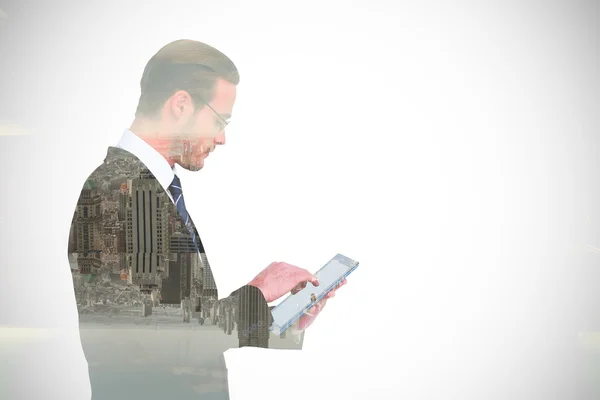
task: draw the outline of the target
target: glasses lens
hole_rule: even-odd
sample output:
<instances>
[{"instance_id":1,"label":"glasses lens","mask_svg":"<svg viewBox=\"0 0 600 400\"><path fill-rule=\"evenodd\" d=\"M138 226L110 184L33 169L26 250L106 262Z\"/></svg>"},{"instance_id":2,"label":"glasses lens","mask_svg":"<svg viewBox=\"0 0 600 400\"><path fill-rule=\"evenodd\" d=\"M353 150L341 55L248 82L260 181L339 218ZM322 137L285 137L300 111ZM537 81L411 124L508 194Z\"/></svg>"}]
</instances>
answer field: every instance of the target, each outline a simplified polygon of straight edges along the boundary
<instances>
[{"instance_id":1,"label":"glasses lens","mask_svg":"<svg viewBox=\"0 0 600 400\"><path fill-rule=\"evenodd\" d=\"M215 126L216 132L217 134L221 132L225 128L226 124L222 121L217 119L215 121Z\"/></svg>"},{"instance_id":2,"label":"glasses lens","mask_svg":"<svg viewBox=\"0 0 600 400\"><path fill-rule=\"evenodd\" d=\"M222 132L229 123L229 121L226 121L221 118L219 122L218 120L217 126L218 124L218 133Z\"/></svg>"},{"instance_id":3,"label":"glasses lens","mask_svg":"<svg viewBox=\"0 0 600 400\"><path fill-rule=\"evenodd\" d=\"M215 124L215 128L217 129L217 134L224 130L224 129L229 123L230 122L224 119L223 119L215 109L206 102L205 101L206 106L207 106L211 109L214 114L215 118L214 120Z\"/></svg>"}]
</instances>

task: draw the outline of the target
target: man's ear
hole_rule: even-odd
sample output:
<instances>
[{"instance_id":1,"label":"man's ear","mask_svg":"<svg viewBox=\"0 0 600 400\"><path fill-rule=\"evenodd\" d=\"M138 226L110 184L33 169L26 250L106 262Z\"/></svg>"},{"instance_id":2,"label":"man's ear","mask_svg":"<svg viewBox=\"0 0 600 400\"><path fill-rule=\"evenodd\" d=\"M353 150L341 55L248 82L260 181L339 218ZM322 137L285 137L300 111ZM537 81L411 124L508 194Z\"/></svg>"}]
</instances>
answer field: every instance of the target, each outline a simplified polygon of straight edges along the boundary
<instances>
[{"instance_id":1,"label":"man's ear","mask_svg":"<svg viewBox=\"0 0 600 400\"><path fill-rule=\"evenodd\" d=\"M170 104L169 109L173 116L177 119L185 118L194 115L194 105L192 99L190 95L187 91L181 90L173 94L169 100Z\"/></svg>"}]
</instances>

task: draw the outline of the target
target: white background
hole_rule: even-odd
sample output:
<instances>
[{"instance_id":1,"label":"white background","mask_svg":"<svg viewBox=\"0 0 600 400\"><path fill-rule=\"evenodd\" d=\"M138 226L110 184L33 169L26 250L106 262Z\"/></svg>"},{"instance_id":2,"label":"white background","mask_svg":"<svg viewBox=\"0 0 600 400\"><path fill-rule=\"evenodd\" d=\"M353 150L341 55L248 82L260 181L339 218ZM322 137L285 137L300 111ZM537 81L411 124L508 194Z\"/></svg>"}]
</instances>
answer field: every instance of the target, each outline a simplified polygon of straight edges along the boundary
<instances>
[{"instance_id":1,"label":"white background","mask_svg":"<svg viewBox=\"0 0 600 400\"><path fill-rule=\"evenodd\" d=\"M66 255L69 225L81 185L132 121L139 94L139 80L148 58L172 39L189 38L212 44L233 59L242 74L227 145L216 150L200 173L183 173L186 201L202 236L222 296L247 282L272 261L284 261L315 271L339 251L362 264L307 333L302 353L242 348L227 353L231 399L275 398L300 399L533 398L569 385L560 381L571 371L555 372L563 361L549 345L553 330L564 326L571 300L557 295L564 270L550 252L573 242L588 243L582 226L593 210L593 190L585 191L593 164L592 136L597 133L598 7L594 2L563 2L569 6L475 2L452 6L448 3L375 1L281 2L227 0L162 2L0 2L9 18L1 23L0 120L18 123L31 137L2 137L2 255L0 290L3 349L14 355L4 367L0 397L8 399L40 398L89 399L86 362L77 337L77 315ZM28 333L15 334L15 327L36 328Z\"/></svg>"}]
</instances>

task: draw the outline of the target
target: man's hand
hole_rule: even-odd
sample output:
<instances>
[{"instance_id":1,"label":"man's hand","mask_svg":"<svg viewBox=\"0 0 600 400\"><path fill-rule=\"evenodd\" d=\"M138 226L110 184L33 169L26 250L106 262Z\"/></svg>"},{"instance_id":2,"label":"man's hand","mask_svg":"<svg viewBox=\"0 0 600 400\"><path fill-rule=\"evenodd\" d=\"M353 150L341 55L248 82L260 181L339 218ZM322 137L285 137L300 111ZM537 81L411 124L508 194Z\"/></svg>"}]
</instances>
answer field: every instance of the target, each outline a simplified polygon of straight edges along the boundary
<instances>
[{"instance_id":1,"label":"man's hand","mask_svg":"<svg viewBox=\"0 0 600 400\"><path fill-rule=\"evenodd\" d=\"M268 303L278 299L289 292L295 294L304 288L310 282L317 287L319 283L315 276L306 270L284 262L273 262L254 278L248 285L256 287L260 290ZM318 303L309 310L300 318L299 325L299 329L303 330L310 326L314 320L324 307L328 299L334 297L337 289L346 284L346 279L340 285L332 290Z\"/></svg>"},{"instance_id":2,"label":"man's hand","mask_svg":"<svg viewBox=\"0 0 600 400\"><path fill-rule=\"evenodd\" d=\"M314 321L319 314L324 308L327 302L327 300L335 296L335 292L342 286L346 284L346 279L344 279L338 286L333 289L321 300L314 306L306 312L300 318L298 322L298 329L302 331L308 328Z\"/></svg>"},{"instance_id":3,"label":"man's hand","mask_svg":"<svg viewBox=\"0 0 600 400\"><path fill-rule=\"evenodd\" d=\"M284 262L273 262L254 278L248 285L257 287L263 294L267 303L276 300L289 292L295 293L303 288L309 282L316 286L319 284L315 276L306 270Z\"/></svg>"}]
</instances>

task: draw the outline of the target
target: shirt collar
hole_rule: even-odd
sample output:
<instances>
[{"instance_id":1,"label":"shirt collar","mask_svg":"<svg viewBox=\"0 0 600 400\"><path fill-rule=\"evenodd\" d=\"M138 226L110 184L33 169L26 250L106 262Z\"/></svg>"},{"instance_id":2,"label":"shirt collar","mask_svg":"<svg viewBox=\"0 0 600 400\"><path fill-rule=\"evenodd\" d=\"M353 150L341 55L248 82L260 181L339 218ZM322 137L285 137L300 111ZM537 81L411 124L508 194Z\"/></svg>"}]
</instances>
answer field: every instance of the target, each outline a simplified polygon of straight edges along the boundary
<instances>
[{"instance_id":1,"label":"shirt collar","mask_svg":"<svg viewBox=\"0 0 600 400\"><path fill-rule=\"evenodd\" d=\"M174 171L164 157L159 153L155 149L128 129L123 134L117 146L117 147L129 152L138 158L150 171L158 181L166 192L168 193L168 188L171 184L174 178Z\"/></svg>"}]
</instances>

